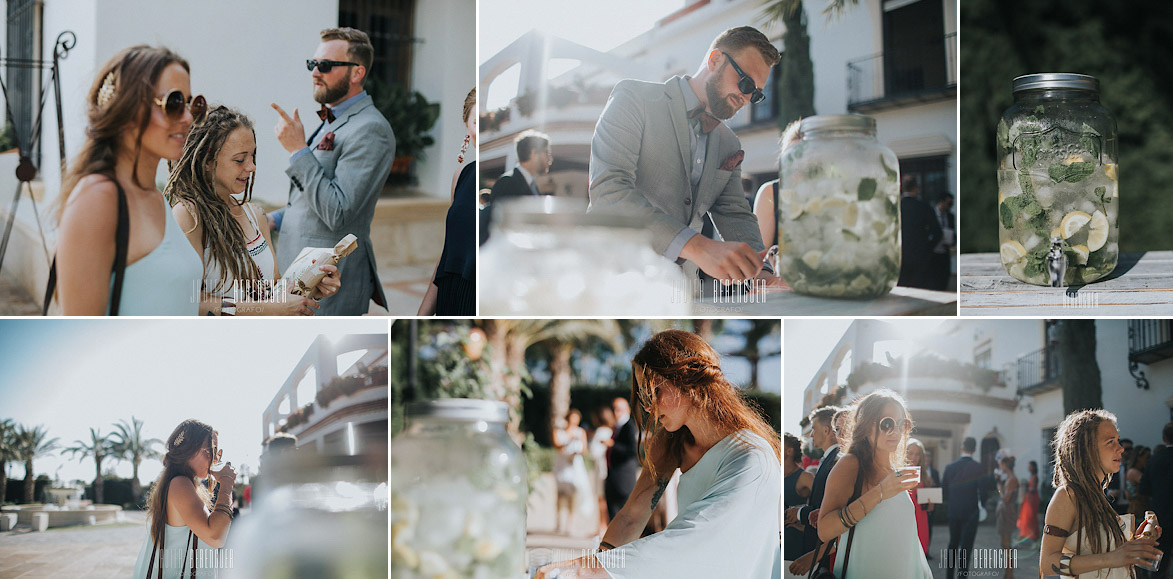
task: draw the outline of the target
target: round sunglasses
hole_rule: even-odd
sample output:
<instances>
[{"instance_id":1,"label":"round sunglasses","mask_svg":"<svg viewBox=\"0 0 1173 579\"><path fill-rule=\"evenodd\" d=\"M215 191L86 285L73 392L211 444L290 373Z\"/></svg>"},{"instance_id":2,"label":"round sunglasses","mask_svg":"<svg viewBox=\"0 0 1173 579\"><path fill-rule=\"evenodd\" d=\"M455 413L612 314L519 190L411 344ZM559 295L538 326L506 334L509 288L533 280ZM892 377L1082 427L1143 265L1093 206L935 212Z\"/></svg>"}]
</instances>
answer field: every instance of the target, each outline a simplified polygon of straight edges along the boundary
<instances>
[{"instance_id":1,"label":"round sunglasses","mask_svg":"<svg viewBox=\"0 0 1173 579\"><path fill-rule=\"evenodd\" d=\"M737 86L741 94L750 95L750 103L757 104L764 100L765 96L763 92L757 88L755 82L743 71L732 57L726 52L722 51L736 72L739 76Z\"/></svg>"},{"instance_id":2,"label":"round sunglasses","mask_svg":"<svg viewBox=\"0 0 1173 579\"><path fill-rule=\"evenodd\" d=\"M181 90L175 88L163 97L154 99L154 103L162 108L168 120L174 123L182 118L185 109L189 109L196 124L200 123L206 118L207 110L207 104L205 98L201 95L186 98Z\"/></svg>"},{"instance_id":3,"label":"round sunglasses","mask_svg":"<svg viewBox=\"0 0 1173 579\"><path fill-rule=\"evenodd\" d=\"M328 60L313 60L311 59L306 61L307 70L312 71L316 68L323 74L327 74L336 66L359 66L359 64L352 62Z\"/></svg>"},{"instance_id":4,"label":"round sunglasses","mask_svg":"<svg viewBox=\"0 0 1173 579\"><path fill-rule=\"evenodd\" d=\"M879 423L879 429L883 434L888 435L894 432L898 428L903 432L909 432L912 428L912 424L910 420L906 419L900 419L899 422L895 419L891 417L884 417Z\"/></svg>"}]
</instances>

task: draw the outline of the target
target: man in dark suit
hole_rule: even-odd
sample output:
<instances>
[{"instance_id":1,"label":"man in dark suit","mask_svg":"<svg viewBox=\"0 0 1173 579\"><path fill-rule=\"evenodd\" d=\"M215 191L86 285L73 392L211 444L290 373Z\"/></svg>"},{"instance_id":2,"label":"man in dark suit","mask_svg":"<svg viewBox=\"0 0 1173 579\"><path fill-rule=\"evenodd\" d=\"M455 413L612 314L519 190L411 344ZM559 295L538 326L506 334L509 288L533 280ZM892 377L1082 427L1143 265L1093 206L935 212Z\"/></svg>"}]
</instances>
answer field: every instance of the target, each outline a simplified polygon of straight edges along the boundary
<instances>
[{"instance_id":1,"label":"man in dark suit","mask_svg":"<svg viewBox=\"0 0 1173 579\"><path fill-rule=\"evenodd\" d=\"M1166 447L1152 454L1139 484L1139 494L1151 497L1151 508L1160 524L1166 529L1158 541L1158 549L1167 553L1173 543L1172 534L1167 529L1173 528L1173 495L1173 422L1165 425L1162 432L1162 440ZM1173 565L1170 561L1170 557L1162 557L1160 571L1153 575L1154 579L1167 579L1172 575Z\"/></svg>"},{"instance_id":2,"label":"man in dark suit","mask_svg":"<svg viewBox=\"0 0 1173 579\"><path fill-rule=\"evenodd\" d=\"M548 136L534 131L524 131L515 140L518 162L513 171L499 178L492 188L492 199L496 203L509 197L534 196L540 195L537 178L547 174L553 160Z\"/></svg>"},{"instance_id":3,"label":"man in dark suit","mask_svg":"<svg viewBox=\"0 0 1173 579\"><path fill-rule=\"evenodd\" d=\"M640 466L637 455L638 439L636 426L632 420L630 406L625 398L616 398L612 405L616 420L613 436L613 443L606 453L608 470L604 488L609 517L613 519L625 503L635 486Z\"/></svg>"},{"instance_id":4,"label":"man in dark suit","mask_svg":"<svg viewBox=\"0 0 1173 579\"><path fill-rule=\"evenodd\" d=\"M942 231L942 235L931 256L931 266L932 288L943 291L948 289L951 272L951 260L956 251L955 220L953 210L954 199L952 193L944 192L938 197L934 210L935 217Z\"/></svg>"},{"instance_id":5,"label":"man in dark suit","mask_svg":"<svg viewBox=\"0 0 1173 579\"><path fill-rule=\"evenodd\" d=\"M826 406L817 409L810 414L812 444L824 451L817 470L807 504L788 508L785 514L787 525L799 522L805 525L803 540L803 555L794 565L791 572L798 575L806 575L814 561L814 551L819 544L817 526L819 511L823 498L827 479L839 456L836 416L841 414L842 409L832 406Z\"/></svg>"},{"instance_id":6,"label":"man in dark suit","mask_svg":"<svg viewBox=\"0 0 1173 579\"><path fill-rule=\"evenodd\" d=\"M968 571L969 555L973 548L979 519L979 502L985 502L988 490L989 479L982 465L974 460L972 456L976 449L976 440L970 436L963 440L961 458L946 466L941 483L945 502L948 506L948 513L950 536L947 555L948 559L948 578L953 579L956 570Z\"/></svg>"},{"instance_id":7,"label":"man in dark suit","mask_svg":"<svg viewBox=\"0 0 1173 579\"><path fill-rule=\"evenodd\" d=\"M918 198L919 186L914 175L906 175L902 182L902 196L900 204L902 260L898 285L910 287L932 288L932 259L933 251L942 238L942 230L933 210L928 204Z\"/></svg>"}]
</instances>

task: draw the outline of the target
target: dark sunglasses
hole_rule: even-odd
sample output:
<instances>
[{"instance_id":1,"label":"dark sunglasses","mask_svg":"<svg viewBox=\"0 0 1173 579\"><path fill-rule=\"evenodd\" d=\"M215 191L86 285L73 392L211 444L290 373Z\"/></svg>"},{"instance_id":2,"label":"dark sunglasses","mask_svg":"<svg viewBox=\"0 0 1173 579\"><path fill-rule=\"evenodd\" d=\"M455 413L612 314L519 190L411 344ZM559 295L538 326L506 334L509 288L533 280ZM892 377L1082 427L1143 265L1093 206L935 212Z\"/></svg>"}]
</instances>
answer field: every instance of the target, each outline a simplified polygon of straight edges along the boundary
<instances>
[{"instance_id":1,"label":"dark sunglasses","mask_svg":"<svg viewBox=\"0 0 1173 579\"><path fill-rule=\"evenodd\" d=\"M879 428L882 433L886 435L892 434L899 426L902 432L909 432L912 427L911 421L907 419L902 419L898 422L893 417L884 417L879 423Z\"/></svg>"},{"instance_id":2,"label":"dark sunglasses","mask_svg":"<svg viewBox=\"0 0 1173 579\"><path fill-rule=\"evenodd\" d=\"M201 95L186 98L181 90L176 89L169 92L163 97L154 99L154 104L161 106L168 120L174 123L182 118L185 109L190 109L194 121L197 125L205 119L207 112L207 104L205 98Z\"/></svg>"},{"instance_id":3,"label":"dark sunglasses","mask_svg":"<svg viewBox=\"0 0 1173 579\"><path fill-rule=\"evenodd\" d=\"M765 95L761 90L757 89L753 79L746 75L732 57L726 52L722 51L732 66L739 76L737 87L742 94L751 95L750 102L757 105L765 99Z\"/></svg>"},{"instance_id":4,"label":"dark sunglasses","mask_svg":"<svg viewBox=\"0 0 1173 579\"><path fill-rule=\"evenodd\" d=\"M316 68L323 74L329 73L335 66L360 66L356 63L343 61L323 60L313 60L311 59L306 61L307 70L312 71Z\"/></svg>"}]
</instances>

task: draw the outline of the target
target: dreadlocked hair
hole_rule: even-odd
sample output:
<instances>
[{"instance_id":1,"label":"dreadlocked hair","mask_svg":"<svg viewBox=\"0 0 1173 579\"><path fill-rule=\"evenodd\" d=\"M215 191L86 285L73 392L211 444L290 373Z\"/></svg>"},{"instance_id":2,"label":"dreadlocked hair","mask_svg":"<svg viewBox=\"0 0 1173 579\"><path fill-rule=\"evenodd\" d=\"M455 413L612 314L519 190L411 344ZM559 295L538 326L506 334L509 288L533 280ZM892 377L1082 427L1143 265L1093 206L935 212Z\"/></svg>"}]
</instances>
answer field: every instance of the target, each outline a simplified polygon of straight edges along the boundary
<instances>
[{"instance_id":1,"label":"dreadlocked hair","mask_svg":"<svg viewBox=\"0 0 1173 579\"><path fill-rule=\"evenodd\" d=\"M764 419L760 410L754 407L737 388L726 380L721 369L717 352L696 334L680 330L666 330L653 335L633 358L632 401L634 416L643 444L638 453L640 463L655 480L658 476L652 457L654 450L662 450L676 465L682 461L686 445L695 443L695 438L686 426L672 432L666 431L657 419L655 412L647 412L647 408L655 409L659 388L667 383L676 387L698 412L702 412L715 423L723 434L727 435L746 428L766 440L781 463L781 436ZM643 386L636 380L637 365L642 366ZM651 435L642 436L645 431Z\"/></svg>"},{"instance_id":2,"label":"dreadlocked hair","mask_svg":"<svg viewBox=\"0 0 1173 579\"><path fill-rule=\"evenodd\" d=\"M166 451L162 458L164 468L153 484L146 500L148 518L152 540L158 542L165 531L167 512L166 508L170 483L173 478L184 477L191 479L201 500L207 508L211 508L212 504L211 494L204 485L200 484L189 464L191 458L206 449L210 452L212 438L218 436L217 432L209 425L198 420L189 419L180 423L166 440Z\"/></svg>"},{"instance_id":3,"label":"dreadlocked hair","mask_svg":"<svg viewBox=\"0 0 1173 579\"><path fill-rule=\"evenodd\" d=\"M185 143L182 155L178 161L169 164L170 175L163 193L171 205L182 202L203 226L201 243L203 248L210 251L210 260L219 265L220 276L214 288L206 288L214 292L224 289L230 279L259 281L258 271L247 250L247 238L241 226L231 213L232 205L241 206L250 201L255 178L255 171L249 178L242 202L227 201L215 192L214 179L219 154L226 140L236 129L243 128L255 133L252 121L242 113L224 106L217 106L209 111L205 121L191 130Z\"/></svg>"},{"instance_id":4,"label":"dreadlocked hair","mask_svg":"<svg viewBox=\"0 0 1173 579\"><path fill-rule=\"evenodd\" d=\"M1075 412L1067 416L1059 426L1052 444L1054 452L1054 465L1053 486L1057 489L1065 486L1077 508L1076 529L1082 530L1087 535L1093 554L1107 553L1112 545L1122 546L1126 539L1118 524L1117 514L1107 499L1105 493L1113 473L1105 473L1101 465L1098 432L1099 426L1106 421L1116 424L1116 415L1102 409L1089 409ZM1099 530L1105 530L1112 540L1108 545L1104 543L1104 534Z\"/></svg>"}]
</instances>

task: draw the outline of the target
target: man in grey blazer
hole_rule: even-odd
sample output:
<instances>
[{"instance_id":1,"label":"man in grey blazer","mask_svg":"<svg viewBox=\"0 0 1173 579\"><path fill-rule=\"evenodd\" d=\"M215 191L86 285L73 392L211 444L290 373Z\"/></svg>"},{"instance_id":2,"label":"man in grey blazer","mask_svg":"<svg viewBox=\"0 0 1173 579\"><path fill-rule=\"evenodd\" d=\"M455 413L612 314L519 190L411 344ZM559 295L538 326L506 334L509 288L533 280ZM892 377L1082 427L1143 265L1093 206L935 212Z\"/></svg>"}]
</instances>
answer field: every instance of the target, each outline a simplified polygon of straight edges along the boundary
<instances>
[{"instance_id":1,"label":"man in grey blazer","mask_svg":"<svg viewBox=\"0 0 1173 579\"><path fill-rule=\"evenodd\" d=\"M291 182L288 205L282 218L277 254L279 269L284 272L304 247L332 247L348 233L358 237L358 249L338 263L343 286L334 296L324 299L318 313L328 315L361 315L368 312L370 299L386 307L369 233L378 196L389 175L395 151L395 137L389 124L362 87L373 58L373 48L366 33L351 28L323 29L319 47L307 65L312 72L315 100L323 105L318 113L323 123L306 140L304 127L295 108L292 117L273 104L281 117L275 129L278 139L291 156L287 173Z\"/></svg>"},{"instance_id":2,"label":"man in grey blazer","mask_svg":"<svg viewBox=\"0 0 1173 579\"><path fill-rule=\"evenodd\" d=\"M737 136L723 123L749 102L759 102L771 68L781 60L778 51L760 31L748 26L728 29L714 40L696 76L674 77L661 84L626 79L616 85L598 122L593 136L589 172L590 211L614 212L642 217L651 231L653 250L676 262L692 261L705 273L724 282L756 278L773 279L773 275L762 270L764 247L759 228L742 188L740 167L744 154ZM710 217L723 242L700 234L705 214Z\"/></svg>"}]
</instances>

